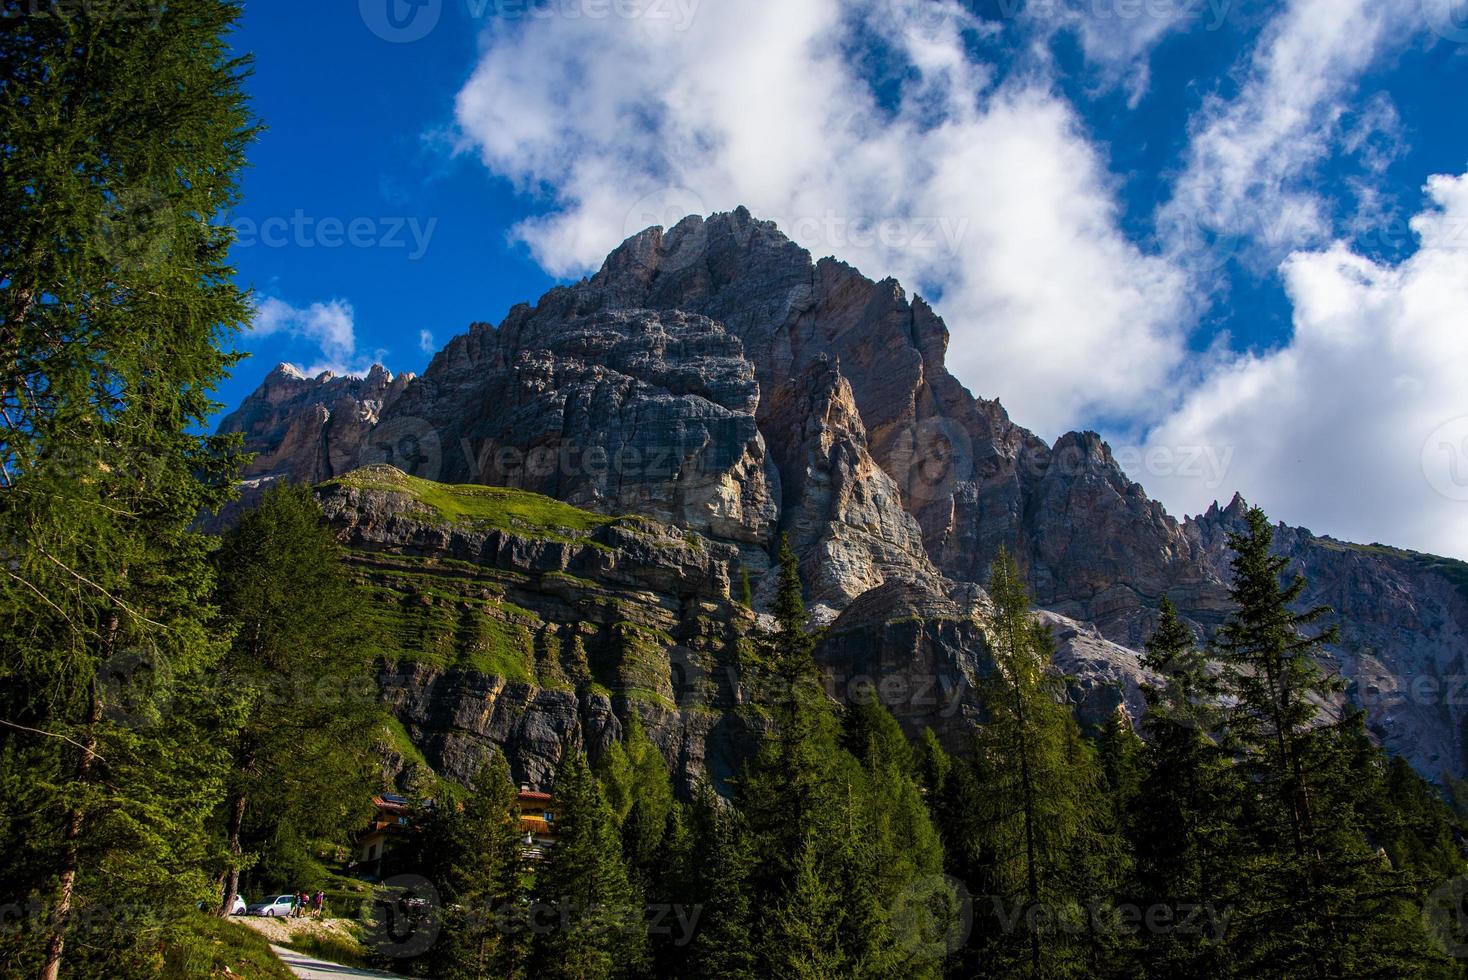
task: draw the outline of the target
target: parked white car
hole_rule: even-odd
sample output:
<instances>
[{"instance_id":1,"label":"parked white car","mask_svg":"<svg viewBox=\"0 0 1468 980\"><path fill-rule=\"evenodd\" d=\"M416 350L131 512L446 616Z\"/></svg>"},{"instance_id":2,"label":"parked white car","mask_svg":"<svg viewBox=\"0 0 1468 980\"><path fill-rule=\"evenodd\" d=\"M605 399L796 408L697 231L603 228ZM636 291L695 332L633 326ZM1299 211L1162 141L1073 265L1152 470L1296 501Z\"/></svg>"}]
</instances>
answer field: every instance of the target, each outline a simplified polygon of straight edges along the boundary
<instances>
[{"instance_id":1,"label":"parked white car","mask_svg":"<svg viewBox=\"0 0 1468 980\"><path fill-rule=\"evenodd\" d=\"M269 896L259 903L248 906L248 914L253 916L274 917L289 917L293 906L293 896L288 894Z\"/></svg>"},{"instance_id":2,"label":"parked white car","mask_svg":"<svg viewBox=\"0 0 1468 980\"><path fill-rule=\"evenodd\" d=\"M243 915L247 914L248 905L244 896L237 893L229 915ZM211 913L217 910L218 906L217 903L211 906L209 903L200 901L197 905L198 909L202 912Z\"/></svg>"}]
</instances>

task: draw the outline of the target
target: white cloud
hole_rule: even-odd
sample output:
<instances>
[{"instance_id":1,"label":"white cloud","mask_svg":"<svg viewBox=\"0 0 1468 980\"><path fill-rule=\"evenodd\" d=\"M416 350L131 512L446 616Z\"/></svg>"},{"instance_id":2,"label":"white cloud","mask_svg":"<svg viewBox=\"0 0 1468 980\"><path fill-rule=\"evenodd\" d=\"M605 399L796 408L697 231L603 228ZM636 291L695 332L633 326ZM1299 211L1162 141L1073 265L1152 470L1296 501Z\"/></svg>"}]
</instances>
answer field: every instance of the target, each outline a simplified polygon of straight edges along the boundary
<instances>
[{"instance_id":1,"label":"white cloud","mask_svg":"<svg viewBox=\"0 0 1468 980\"><path fill-rule=\"evenodd\" d=\"M1351 540L1376 541L1468 558L1468 405L1463 382L1468 376L1468 177L1433 176L1427 187L1432 205L1411 222L1420 249L1399 265L1382 265L1353 253L1342 244L1291 255L1281 269L1294 310L1294 335L1286 347L1270 354L1237 357L1216 371L1148 441L1154 450L1234 450L1227 481L1275 517ZM1148 479L1149 488L1176 511L1199 512L1214 496L1195 479Z\"/></svg>"},{"instance_id":2,"label":"white cloud","mask_svg":"<svg viewBox=\"0 0 1468 980\"><path fill-rule=\"evenodd\" d=\"M685 32L658 23L554 18L493 27L474 75L458 96L457 116L466 144L490 170L548 198L551 209L515 229L544 267L561 276L591 271L618 242L647 225L744 204L820 255L835 254L875 277L898 276L911 288L933 293L954 334L954 368L978 392L1001 395L1019 419L1050 437L1088 417L1127 415L1155 404L1182 357L1186 285L1179 271L1136 248L1119 229L1112 177L1072 108L1040 78L1021 72L1002 84L966 50L961 31L986 30L949 0L807 0L725 0L701 5ZM857 31L875 34L909 66L895 111L880 105L862 76L868 66L852 54Z\"/></svg>"},{"instance_id":3,"label":"white cloud","mask_svg":"<svg viewBox=\"0 0 1468 980\"><path fill-rule=\"evenodd\" d=\"M422 353L430 355L436 353L438 349L431 331L422 328L419 333L419 348Z\"/></svg>"},{"instance_id":4,"label":"white cloud","mask_svg":"<svg viewBox=\"0 0 1468 980\"><path fill-rule=\"evenodd\" d=\"M1150 84L1150 57L1153 50L1171 34L1196 29L1212 32L1220 30L1231 12L1233 0L1149 0L1143 4L1098 0L1088 3L1072 0L1000 0L1018 9L1022 18L1047 43L1057 32L1073 32L1093 73L1091 81L1096 90L1105 91L1121 85L1127 93L1130 106L1137 106Z\"/></svg>"},{"instance_id":5,"label":"white cloud","mask_svg":"<svg viewBox=\"0 0 1468 980\"><path fill-rule=\"evenodd\" d=\"M1283 11L1265 27L1244 68L1237 95L1230 100L1212 96L1194 118L1184 169L1158 222L1174 248L1183 252L1233 241L1248 254L1259 254L1270 268L1293 248L1321 245L1333 236L1331 206L1308 181L1315 167L1342 148L1363 150L1369 134L1385 126L1391 144L1397 120L1390 103L1381 95L1368 104L1370 113L1348 121L1347 109L1363 73L1411 26L1420 26L1421 18L1415 4L1364 0L1291 0ZM1376 166L1383 151L1378 141L1368 144L1373 156L1365 165Z\"/></svg>"},{"instance_id":6,"label":"white cloud","mask_svg":"<svg viewBox=\"0 0 1468 980\"><path fill-rule=\"evenodd\" d=\"M303 370L308 376L328 371L338 375L365 373L370 364L357 356L354 309L349 302L339 299L314 303L307 307L296 307L276 297L266 297L258 303L252 329L258 337L281 335L313 345L322 360Z\"/></svg>"}]
</instances>

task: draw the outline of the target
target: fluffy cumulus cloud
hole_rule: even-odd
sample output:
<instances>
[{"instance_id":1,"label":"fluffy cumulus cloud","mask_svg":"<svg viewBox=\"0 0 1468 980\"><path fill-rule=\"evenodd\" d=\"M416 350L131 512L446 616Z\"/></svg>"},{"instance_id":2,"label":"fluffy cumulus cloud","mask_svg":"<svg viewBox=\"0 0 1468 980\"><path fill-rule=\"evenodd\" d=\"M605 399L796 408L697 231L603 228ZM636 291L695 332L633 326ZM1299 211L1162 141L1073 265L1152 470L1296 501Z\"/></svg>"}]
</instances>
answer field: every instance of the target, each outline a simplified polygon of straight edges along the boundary
<instances>
[{"instance_id":1,"label":"fluffy cumulus cloud","mask_svg":"<svg viewBox=\"0 0 1468 980\"><path fill-rule=\"evenodd\" d=\"M1352 540L1384 542L1431 552L1468 556L1468 402L1463 393L1468 373L1468 175L1433 177L1427 187L1431 205L1411 223L1420 245L1415 254L1398 265L1377 264L1340 245L1290 255L1282 270L1294 311L1293 337L1286 346L1270 354L1238 357L1223 364L1149 440L1157 458L1206 458L1203 449L1232 462L1227 477L1274 516ZM1198 512L1210 499L1195 473L1148 480L1149 487L1177 511Z\"/></svg>"},{"instance_id":2,"label":"fluffy cumulus cloud","mask_svg":"<svg viewBox=\"0 0 1468 980\"><path fill-rule=\"evenodd\" d=\"M689 19L548 19L495 26L474 75L458 96L457 117L467 145L494 172L550 197L552 208L515 229L544 267L562 276L587 272L619 241L647 226L744 204L819 255L834 254L876 277L892 275L937 299L955 335L955 369L978 391L1001 394L1020 419L1051 437L1083 418L1125 415L1157 397L1184 354L1185 280L1176 268L1138 248L1120 232L1111 176L1076 112L1041 79L1020 73L1003 82L970 54L964 39L993 30L947 0L807 0L722 0L700 5ZM900 96L883 102L874 95L861 54L876 44L904 66Z\"/></svg>"},{"instance_id":3,"label":"fluffy cumulus cloud","mask_svg":"<svg viewBox=\"0 0 1468 980\"><path fill-rule=\"evenodd\" d=\"M358 356L354 309L350 303L339 299L313 303L306 307L297 307L279 298L266 297L257 304L252 330L257 337L279 336L311 349L319 360L304 369L304 373L312 376L326 370L339 375L364 373L370 365Z\"/></svg>"}]
</instances>

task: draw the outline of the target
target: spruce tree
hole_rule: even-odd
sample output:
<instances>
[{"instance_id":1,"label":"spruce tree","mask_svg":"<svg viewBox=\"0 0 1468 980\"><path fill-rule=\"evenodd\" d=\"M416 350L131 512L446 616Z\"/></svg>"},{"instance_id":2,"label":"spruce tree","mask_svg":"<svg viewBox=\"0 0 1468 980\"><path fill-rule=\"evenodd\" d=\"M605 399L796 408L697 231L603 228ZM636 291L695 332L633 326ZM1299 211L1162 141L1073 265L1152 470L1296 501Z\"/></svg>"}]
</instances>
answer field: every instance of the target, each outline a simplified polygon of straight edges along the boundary
<instances>
[{"instance_id":1,"label":"spruce tree","mask_svg":"<svg viewBox=\"0 0 1468 980\"><path fill-rule=\"evenodd\" d=\"M460 806L438 804L423 831L430 845L424 850L430 859L425 871L444 901L441 934L423 963L429 975L446 980L477 980L514 975L523 962L522 934L514 928L520 915L524 871L517 794L504 757L497 753L475 778L475 787Z\"/></svg>"},{"instance_id":2,"label":"spruce tree","mask_svg":"<svg viewBox=\"0 0 1468 980\"><path fill-rule=\"evenodd\" d=\"M647 949L642 898L630 879L613 813L580 748L567 747L557 771L554 787L557 839L537 873L530 915L534 960L546 975L571 980L633 976L646 965Z\"/></svg>"},{"instance_id":3,"label":"spruce tree","mask_svg":"<svg viewBox=\"0 0 1468 980\"><path fill-rule=\"evenodd\" d=\"M1215 738L1223 719L1218 700L1219 683L1193 635L1164 596L1159 626L1147 644L1144 664L1162 677L1162 685L1143 688L1149 710L1143 723L1149 742L1146 752L1148 771L1133 811L1131 833L1137 859L1137 903L1142 909L1197 907L1211 913L1206 924L1199 918L1195 927L1147 937L1142 955L1148 977L1205 978L1227 976L1232 968L1222 929L1238 898L1232 885L1240 857L1236 829L1244 789L1230 756Z\"/></svg>"},{"instance_id":4,"label":"spruce tree","mask_svg":"<svg viewBox=\"0 0 1468 980\"><path fill-rule=\"evenodd\" d=\"M1229 536L1234 555L1231 596L1237 608L1219 633L1220 651L1230 667L1230 693L1236 704L1229 714L1230 739L1249 784L1242 823L1246 841L1241 870L1243 903L1236 950L1243 973L1261 976L1368 977L1413 976L1425 969L1427 947L1408 878L1390 868L1366 838L1350 767L1351 750L1340 720L1332 720L1326 706L1340 692L1340 684L1326 674L1314 657L1335 637L1334 629L1314 629L1328 609L1296 610L1306 584L1299 575L1285 581L1288 559L1273 553L1273 531L1261 509L1248 512L1246 531Z\"/></svg>"},{"instance_id":5,"label":"spruce tree","mask_svg":"<svg viewBox=\"0 0 1468 980\"><path fill-rule=\"evenodd\" d=\"M216 558L219 569L218 606L235 633L232 648L217 677L220 694L236 700L245 712L244 723L229 743L233 759L223 830L231 860L224 877L219 914L227 915L239 886L240 869L252 865L268 842L298 841L292 867L309 863L309 846L314 840L341 840L364 820L372 778L371 731L382 719L370 659L363 644L363 600L344 563L342 550L325 526L313 494L306 488L278 485L225 536ZM261 887L281 887L289 876L267 867L254 880Z\"/></svg>"},{"instance_id":6,"label":"spruce tree","mask_svg":"<svg viewBox=\"0 0 1468 980\"><path fill-rule=\"evenodd\" d=\"M221 732L234 722L207 694L203 679L224 649L211 630L209 539L192 529L196 516L225 502L235 467L234 442L201 436L216 406L210 394L236 356L223 349L251 312L226 263L233 233L214 219L237 200L237 177L254 130L241 85L246 65L231 54L226 37L240 10L224 0L185 0L158 6L140 23L137 4L102 1L58 10L10 3L0 21L0 542L0 760L26 777L25 797L0 804L13 830L0 869L10 894L45 911L4 970L58 977L64 962L117 975L149 971L146 955L207 889L205 821L222 793ZM68 944L74 922L97 908L138 910L127 928Z\"/></svg>"},{"instance_id":7,"label":"spruce tree","mask_svg":"<svg viewBox=\"0 0 1468 980\"><path fill-rule=\"evenodd\" d=\"M687 952L690 976L717 976L734 980L753 980L760 977L758 947L763 944L759 931L756 885L756 854L753 838L743 814L726 804L706 784L699 787L690 809L690 840L696 859L689 881L689 891L701 912L697 932Z\"/></svg>"}]
</instances>

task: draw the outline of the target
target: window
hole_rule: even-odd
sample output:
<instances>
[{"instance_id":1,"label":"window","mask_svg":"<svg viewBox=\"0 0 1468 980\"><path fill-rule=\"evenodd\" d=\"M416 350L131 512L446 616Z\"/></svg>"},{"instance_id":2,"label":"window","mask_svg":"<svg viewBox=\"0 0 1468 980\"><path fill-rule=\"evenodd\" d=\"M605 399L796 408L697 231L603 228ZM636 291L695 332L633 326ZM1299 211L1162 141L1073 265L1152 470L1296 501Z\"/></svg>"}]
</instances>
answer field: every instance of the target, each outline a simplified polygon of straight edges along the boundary
<instances>
[{"instance_id":1,"label":"window","mask_svg":"<svg viewBox=\"0 0 1468 980\"><path fill-rule=\"evenodd\" d=\"M545 821L549 822L554 819L552 810L547 810L543 812L543 817Z\"/></svg>"}]
</instances>

